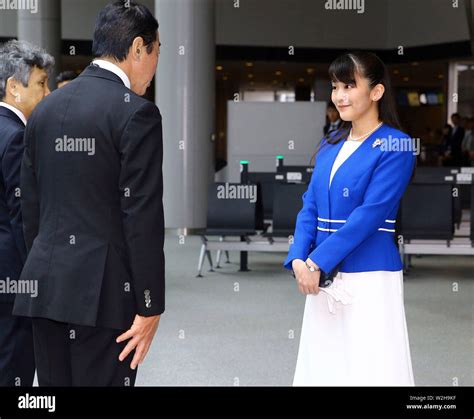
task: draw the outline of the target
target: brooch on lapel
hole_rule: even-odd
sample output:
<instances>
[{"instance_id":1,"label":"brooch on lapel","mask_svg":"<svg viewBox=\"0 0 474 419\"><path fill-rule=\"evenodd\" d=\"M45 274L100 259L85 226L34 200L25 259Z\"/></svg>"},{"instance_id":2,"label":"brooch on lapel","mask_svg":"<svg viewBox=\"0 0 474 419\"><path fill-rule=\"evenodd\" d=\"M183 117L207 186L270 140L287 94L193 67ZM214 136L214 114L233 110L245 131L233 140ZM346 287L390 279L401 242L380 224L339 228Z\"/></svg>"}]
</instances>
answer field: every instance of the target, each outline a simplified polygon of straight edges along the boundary
<instances>
[{"instance_id":1,"label":"brooch on lapel","mask_svg":"<svg viewBox=\"0 0 474 419\"><path fill-rule=\"evenodd\" d=\"M373 148L374 148L381 145L382 143L381 139L377 139L373 142L372 147Z\"/></svg>"}]
</instances>

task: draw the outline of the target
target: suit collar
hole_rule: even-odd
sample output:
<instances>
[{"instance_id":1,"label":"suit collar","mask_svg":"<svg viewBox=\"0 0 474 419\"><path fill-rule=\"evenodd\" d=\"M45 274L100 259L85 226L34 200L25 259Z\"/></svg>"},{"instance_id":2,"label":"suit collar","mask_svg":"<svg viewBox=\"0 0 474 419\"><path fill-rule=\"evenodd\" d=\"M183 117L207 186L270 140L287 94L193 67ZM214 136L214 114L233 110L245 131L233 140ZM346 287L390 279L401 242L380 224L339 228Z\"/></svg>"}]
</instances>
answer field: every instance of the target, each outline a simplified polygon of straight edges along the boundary
<instances>
[{"instance_id":1,"label":"suit collar","mask_svg":"<svg viewBox=\"0 0 474 419\"><path fill-rule=\"evenodd\" d=\"M16 122L22 126L24 128L26 124L24 120L15 112L8 107L7 107L3 105L1 106L0 107L0 116L3 116L8 118ZM22 115L23 115L19 110L18 112ZM1 103L3 104L3 102L0 102Z\"/></svg>"},{"instance_id":2,"label":"suit collar","mask_svg":"<svg viewBox=\"0 0 474 419\"><path fill-rule=\"evenodd\" d=\"M83 71L79 76L79 78L84 77L95 77L104 79L124 85L123 81L119 76L112 72L108 70L102 68L92 63L87 67Z\"/></svg>"},{"instance_id":3,"label":"suit collar","mask_svg":"<svg viewBox=\"0 0 474 419\"><path fill-rule=\"evenodd\" d=\"M129 89L131 88L131 85L129 77L127 75L120 67L113 63L106 60L101 59L97 59L92 62L93 65L97 65L101 68L109 71L117 75L122 81L125 86Z\"/></svg>"}]
</instances>

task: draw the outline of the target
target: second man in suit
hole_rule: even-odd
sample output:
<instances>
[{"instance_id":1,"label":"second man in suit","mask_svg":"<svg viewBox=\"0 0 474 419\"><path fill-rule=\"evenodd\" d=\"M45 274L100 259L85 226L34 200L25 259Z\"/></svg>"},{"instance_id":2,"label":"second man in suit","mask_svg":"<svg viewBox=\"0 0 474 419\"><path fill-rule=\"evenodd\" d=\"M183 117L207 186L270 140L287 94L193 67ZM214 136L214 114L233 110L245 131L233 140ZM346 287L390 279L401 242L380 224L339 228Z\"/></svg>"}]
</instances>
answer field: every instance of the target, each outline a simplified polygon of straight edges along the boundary
<instances>
[{"instance_id":1,"label":"second man in suit","mask_svg":"<svg viewBox=\"0 0 474 419\"><path fill-rule=\"evenodd\" d=\"M12 312L15 294L19 292L26 293L34 299L36 292L36 282L18 282L26 256L26 250L23 236L20 206L20 170L23 153L23 137L26 123L33 110L41 100L50 93L48 87L48 74L54 63L54 59L42 49L27 42L12 40L0 46L0 386L32 386L35 369L31 320L23 317L12 316Z\"/></svg>"}]
</instances>

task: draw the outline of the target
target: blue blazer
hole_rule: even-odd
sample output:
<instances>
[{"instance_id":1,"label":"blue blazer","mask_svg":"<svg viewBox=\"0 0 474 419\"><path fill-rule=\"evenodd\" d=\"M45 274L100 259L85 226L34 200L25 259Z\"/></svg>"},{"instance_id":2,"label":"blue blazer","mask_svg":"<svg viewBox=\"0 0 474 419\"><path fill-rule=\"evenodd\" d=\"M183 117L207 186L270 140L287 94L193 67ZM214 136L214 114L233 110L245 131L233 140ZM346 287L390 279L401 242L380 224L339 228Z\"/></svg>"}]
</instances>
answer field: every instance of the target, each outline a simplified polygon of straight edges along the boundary
<instances>
[{"instance_id":1,"label":"blue blazer","mask_svg":"<svg viewBox=\"0 0 474 419\"><path fill-rule=\"evenodd\" d=\"M18 280L26 257L26 248L23 236L19 192L21 163L24 149L23 142L24 127L23 123L14 112L4 107L0 107L0 280L5 280L7 276L12 280ZM0 294L0 303L13 304L15 295L11 294ZM0 307L0 313L4 309Z\"/></svg>"},{"instance_id":2,"label":"blue blazer","mask_svg":"<svg viewBox=\"0 0 474 419\"><path fill-rule=\"evenodd\" d=\"M344 141L332 145L324 140L316 159L315 167L309 186L303 197L303 207L297 217L294 239L284 264L285 268L292 269L291 264L294 259L306 260L308 257L318 265L322 271L328 273L338 266L341 272L358 272L382 270L395 271L402 269L402 261L394 240L396 218L400 201L408 185L416 163L416 157L412 147L407 147L409 136L387 125L383 124L354 151L335 173L330 188L329 182L332 166ZM394 139L400 139L397 151Z\"/></svg>"}]
</instances>

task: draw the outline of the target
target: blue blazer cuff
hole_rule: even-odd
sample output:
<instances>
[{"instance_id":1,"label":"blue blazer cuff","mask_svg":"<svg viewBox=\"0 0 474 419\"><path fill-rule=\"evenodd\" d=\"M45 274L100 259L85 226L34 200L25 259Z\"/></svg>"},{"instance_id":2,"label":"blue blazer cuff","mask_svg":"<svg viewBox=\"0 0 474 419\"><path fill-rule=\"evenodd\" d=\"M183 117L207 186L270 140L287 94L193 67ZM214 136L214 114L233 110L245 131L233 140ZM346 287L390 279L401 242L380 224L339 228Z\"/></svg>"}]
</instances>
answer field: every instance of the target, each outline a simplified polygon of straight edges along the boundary
<instances>
[{"instance_id":1,"label":"blue blazer cuff","mask_svg":"<svg viewBox=\"0 0 474 419\"><path fill-rule=\"evenodd\" d=\"M295 248L294 244L290 248L289 252L283 266L288 270L292 270L292 261L296 259L306 260L307 258L307 253L300 249Z\"/></svg>"}]
</instances>

